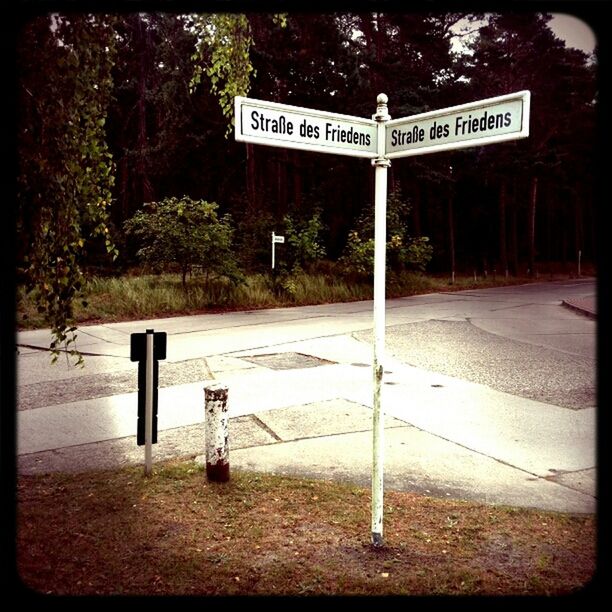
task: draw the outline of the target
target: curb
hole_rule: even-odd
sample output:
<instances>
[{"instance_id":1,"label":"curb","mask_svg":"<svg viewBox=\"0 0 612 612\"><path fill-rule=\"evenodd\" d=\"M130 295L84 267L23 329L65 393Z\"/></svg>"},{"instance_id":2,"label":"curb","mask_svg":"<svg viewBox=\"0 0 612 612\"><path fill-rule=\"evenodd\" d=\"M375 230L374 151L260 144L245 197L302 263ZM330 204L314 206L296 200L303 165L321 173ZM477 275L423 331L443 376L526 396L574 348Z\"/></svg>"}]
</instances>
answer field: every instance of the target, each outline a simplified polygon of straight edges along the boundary
<instances>
[{"instance_id":1,"label":"curb","mask_svg":"<svg viewBox=\"0 0 612 612\"><path fill-rule=\"evenodd\" d=\"M593 319L597 319L597 314L593 308L583 303L577 303L565 300L563 300L562 305L569 309L574 311L587 317Z\"/></svg>"}]
</instances>

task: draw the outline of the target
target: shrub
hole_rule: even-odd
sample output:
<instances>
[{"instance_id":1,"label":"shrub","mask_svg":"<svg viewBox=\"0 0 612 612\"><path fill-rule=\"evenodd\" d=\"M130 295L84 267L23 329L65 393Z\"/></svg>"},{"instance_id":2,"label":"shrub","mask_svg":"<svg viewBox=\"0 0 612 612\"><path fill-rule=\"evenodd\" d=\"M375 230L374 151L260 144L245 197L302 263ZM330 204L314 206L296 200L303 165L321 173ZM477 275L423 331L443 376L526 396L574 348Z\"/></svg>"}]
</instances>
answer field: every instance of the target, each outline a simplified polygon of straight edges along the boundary
<instances>
[{"instance_id":1,"label":"shrub","mask_svg":"<svg viewBox=\"0 0 612 612\"><path fill-rule=\"evenodd\" d=\"M302 221L296 219L290 215L284 216L285 233L287 248L286 260L289 268L297 270L303 268L307 269L315 263L325 257L326 251L322 241L321 234L324 228L321 218L321 212L316 210L310 218Z\"/></svg>"},{"instance_id":2,"label":"shrub","mask_svg":"<svg viewBox=\"0 0 612 612\"><path fill-rule=\"evenodd\" d=\"M270 213L262 211L247 211L238 216L236 244L236 250L243 266L250 271L269 272L271 264L271 233L275 226L274 216Z\"/></svg>"},{"instance_id":3,"label":"shrub","mask_svg":"<svg viewBox=\"0 0 612 612\"><path fill-rule=\"evenodd\" d=\"M186 276L195 270L199 270L205 275L206 281L215 276L224 277L236 283L244 280L231 249L233 233L229 214L219 218L216 204L183 196L181 199L173 197L147 204L123 225L127 236L137 241L139 248L137 255L141 261L155 267L166 266L174 264L178 266L182 276L182 287L186 287Z\"/></svg>"},{"instance_id":4,"label":"shrub","mask_svg":"<svg viewBox=\"0 0 612 612\"><path fill-rule=\"evenodd\" d=\"M410 206L402 197L401 190L397 188L388 196L387 209L387 232L386 255L387 269L397 272L407 269L424 271L432 256L433 250L427 237L412 238L407 232L406 221L410 211ZM349 232L347 243L339 262L345 274L371 277L373 273L374 259L374 209L370 205L359 217L355 228Z\"/></svg>"}]
</instances>

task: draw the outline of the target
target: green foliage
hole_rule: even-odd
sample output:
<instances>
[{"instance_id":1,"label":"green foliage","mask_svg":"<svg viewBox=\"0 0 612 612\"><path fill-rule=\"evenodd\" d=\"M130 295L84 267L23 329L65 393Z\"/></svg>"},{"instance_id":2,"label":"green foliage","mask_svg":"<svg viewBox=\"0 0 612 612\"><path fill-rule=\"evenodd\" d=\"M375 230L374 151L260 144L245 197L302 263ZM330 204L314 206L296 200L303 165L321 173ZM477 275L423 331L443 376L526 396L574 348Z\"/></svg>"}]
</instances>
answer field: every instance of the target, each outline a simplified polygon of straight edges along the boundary
<instances>
[{"instance_id":1,"label":"green foliage","mask_svg":"<svg viewBox=\"0 0 612 612\"><path fill-rule=\"evenodd\" d=\"M18 263L21 283L36 297L39 312L44 315L51 327L54 339L51 346L54 362L62 348L82 365L82 357L76 349L76 329L72 324L74 303L81 295L83 276L81 268L87 245L101 239L112 258L117 255L107 224L113 178L113 161L105 141L105 120L112 89L111 69L114 61L114 45L111 20L103 17L76 14L69 17L58 15L52 17L56 28L51 28L51 17L37 17L22 30L18 42L18 64L21 74L19 93L20 100L17 139L19 166L18 170L17 207Z\"/></svg>"},{"instance_id":2,"label":"green foliage","mask_svg":"<svg viewBox=\"0 0 612 612\"><path fill-rule=\"evenodd\" d=\"M325 229L321 217L321 211L316 208L309 218L299 218L289 213L283 217L285 244L277 245L276 256L276 268L272 272L269 282L270 289L278 298L300 303L307 299L308 291L314 288L306 281L314 272L315 265L322 260L326 253L322 240L321 233ZM310 299L316 299L317 288Z\"/></svg>"},{"instance_id":3,"label":"green foliage","mask_svg":"<svg viewBox=\"0 0 612 612\"><path fill-rule=\"evenodd\" d=\"M236 251L244 268L253 271L269 271L271 266L271 232L275 225L273 215L266 211L255 211L246 207L244 211L237 211L239 218L237 224Z\"/></svg>"},{"instance_id":4,"label":"green foliage","mask_svg":"<svg viewBox=\"0 0 612 612\"><path fill-rule=\"evenodd\" d=\"M191 57L196 40L194 34L188 31L182 16L169 13L150 13L128 12L116 21L117 61L112 73L115 83L113 100L109 110L108 132L117 160L115 203L112 210L114 222L119 226L145 203L171 195L194 192L209 193L209 187L202 184L204 180L198 163L191 162L194 146L210 146L210 131L206 122L211 114L202 104L208 95L190 96L188 84L193 72Z\"/></svg>"},{"instance_id":5,"label":"green foliage","mask_svg":"<svg viewBox=\"0 0 612 612\"><path fill-rule=\"evenodd\" d=\"M231 117L234 97L246 95L249 89L251 75L254 71L249 52L253 41L248 20L244 14L232 13L214 13L193 16L193 24L200 35L192 58L196 63L191 85L192 91L201 80L203 72L208 76L212 93L217 95L224 116Z\"/></svg>"},{"instance_id":6,"label":"green foliage","mask_svg":"<svg viewBox=\"0 0 612 612\"><path fill-rule=\"evenodd\" d=\"M143 261L154 268L176 264L182 275L182 285L186 288L186 275L197 269L203 272L207 282L214 276L227 278L236 284L244 280L232 251L233 230L229 214L219 218L216 204L183 196L181 199L173 197L145 205L145 209L138 212L123 225L127 235L135 240L140 247L136 255Z\"/></svg>"},{"instance_id":7,"label":"green foliage","mask_svg":"<svg viewBox=\"0 0 612 612\"><path fill-rule=\"evenodd\" d=\"M232 119L226 131L226 135L230 133L233 122L233 109L234 97L247 95L250 88L250 81L256 74L250 55L253 39L250 23L246 15L238 13L215 13L191 15L191 25L199 38L192 59L195 63L193 76L190 83L190 92L194 90L201 81L204 72L209 79L211 92L217 96L224 116ZM272 21L281 27L286 27L286 14L275 14Z\"/></svg>"},{"instance_id":8,"label":"green foliage","mask_svg":"<svg viewBox=\"0 0 612 612\"><path fill-rule=\"evenodd\" d=\"M408 234L406 226L406 221L410 211L410 205L404 200L400 189L396 188L389 194L387 204L387 239L386 250L387 268L392 271L397 272L407 269L424 271L432 256L433 250L428 237L411 238ZM346 247L340 260L341 266L346 273L369 277L373 274L374 258L374 220L373 207L367 207L358 219L356 228L350 231Z\"/></svg>"},{"instance_id":9,"label":"green foliage","mask_svg":"<svg viewBox=\"0 0 612 612\"><path fill-rule=\"evenodd\" d=\"M266 287L277 300L293 302L297 293L297 288L296 277L302 272L296 271L288 271L285 265L278 265L266 278Z\"/></svg>"},{"instance_id":10,"label":"green foliage","mask_svg":"<svg viewBox=\"0 0 612 612\"><path fill-rule=\"evenodd\" d=\"M345 273L354 274L358 276L373 276L374 254L374 247L375 243L374 238L366 238L362 239L360 232L352 229L349 233L347 244L339 262Z\"/></svg>"},{"instance_id":11,"label":"green foliage","mask_svg":"<svg viewBox=\"0 0 612 612\"><path fill-rule=\"evenodd\" d=\"M451 226L458 267L495 267L502 234L521 264L532 176L539 176L533 246L544 257L568 262L580 251L584 262L596 253L594 169L597 165L597 64L587 64L583 55L553 37L546 14L488 14L488 26L475 15L459 13L291 13L285 17L251 11L247 16L235 14L126 13L115 17L72 14L37 17L17 32L18 140L17 244L21 284L29 286L56 335L54 348L74 346L73 316L79 312L84 270L93 253L102 253L102 265L116 252L108 236L129 246L105 219L112 199L113 223L118 228L147 202L182 193L205 194L217 202L237 202L246 185L252 204L230 211L237 222L236 252L255 269L270 271L270 230L290 235L277 215L294 201L299 210L314 189L325 208L326 246L335 259L349 230L344 267L364 277L371 276L373 255L373 214L363 224L353 223L357 205L370 190L371 168L361 159L274 150L256 145L244 147L224 138L236 94L365 117L371 116L377 93L390 92L390 114L395 118L523 89L532 91L530 138L515 142L433 155L417 156L394 163L393 178L420 207L410 231L431 239L410 237L405 230L408 212L402 212L396 230L389 230L388 268L424 268L434 245L437 258L427 266L446 266ZM474 55L449 54L455 24L466 17L481 27L480 35L467 37ZM310 248L299 239L277 247L277 264L308 261ZM502 179L507 184L506 231L496 201ZM297 294L300 283L285 282L285 290ZM457 213L451 220L449 190ZM453 165L452 186L447 170Z\"/></svg>"},{"instance_id":12,"label":"green foliage","mask_svg":"<svg viewBox=\"0 0 612 612\"><path fill-rule=\"evenodd\" d=\"M294 269L301 268L307 268L317 261L322 259L326 253L325 248L322 242L321 232L325 229L321 219L321 212L317 209L310 218L302 221L296 219L289 214L284 217L286 244L287 246L285 260L290 268Z\"/></svg>"},{"instance_id":13,"label":"green foliage","mask_svg":"<svg viewBox=\"0 0 612 612\"><path fill-rule=\"evenodd\" d=\"M424 272L427 265L431 259L433 254L433 248L429 243L429 238L425 236L413 238L408 246L401 245L399 259L406 267L415 269Z\"/></svg>"}]
</instances>

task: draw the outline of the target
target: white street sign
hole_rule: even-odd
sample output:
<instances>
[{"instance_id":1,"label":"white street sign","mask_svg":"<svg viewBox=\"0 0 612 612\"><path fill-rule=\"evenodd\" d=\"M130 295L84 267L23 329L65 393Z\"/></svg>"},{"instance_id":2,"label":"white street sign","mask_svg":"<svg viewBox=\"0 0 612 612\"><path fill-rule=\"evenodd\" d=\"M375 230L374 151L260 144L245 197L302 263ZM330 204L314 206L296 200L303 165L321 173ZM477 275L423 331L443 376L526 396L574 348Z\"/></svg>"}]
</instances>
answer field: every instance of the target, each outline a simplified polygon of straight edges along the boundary
<instances>
[{"instance_id":1,"label":"white street sign","mask_svg":"<svg viewBox=\"0 0 612 612\"><path fill-rule=\"evenodd\" d=\"M377 99L377 111L372 120L240 97L235 97L235 140L266 145L370 158L375 169L374 331L373 377L374 381L373 408L372 515L372 541L375 546L383 545L383 521L384 407L382 399L384 366L385 324L385 286L387 175L390 159L519 139L529 136L530 91L515 93L390 121L387 106L387 96L381 93ZM272 269L275 269L275 243L284 243L284 236L277 236L272 231Z\"/></svg>"},{"instance_id":2,"label":"white street sign","mask_svg":"<svg viewBox=\"0 0 612 612\"><path fill-rule=\"evenodd\" d=\"M390 159L482 145L527 137L529 132L530 91L523 91L517 93L486 99L471 103L389 121L386 126L385 156Z\"/></svg>"},{"instance_id":3,"label":"white street sign","mask_svg":"<svg viewBox=\"0 0 612 612\"><path fill-rule=\"evenodd\" d=\"M377 154L377 127L375 121L358 117L327 112L241 97L235 97L235 140L266 145L368 158L375 158Z\"/></svg>"}]
</instances>

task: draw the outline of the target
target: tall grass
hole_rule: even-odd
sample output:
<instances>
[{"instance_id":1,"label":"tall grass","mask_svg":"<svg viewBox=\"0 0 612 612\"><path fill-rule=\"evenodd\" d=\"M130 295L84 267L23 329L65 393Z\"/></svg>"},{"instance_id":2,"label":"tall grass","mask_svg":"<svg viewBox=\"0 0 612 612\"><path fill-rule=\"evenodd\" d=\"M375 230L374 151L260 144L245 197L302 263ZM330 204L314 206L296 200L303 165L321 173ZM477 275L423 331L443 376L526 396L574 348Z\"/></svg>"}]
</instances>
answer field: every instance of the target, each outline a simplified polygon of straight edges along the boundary
<instances>
[{"instance_id":1,"label":"tall grass","mask_svg":"<svg viewBox=\"0 0 612 612\"><path fill-rule=\"evenodd\" d=\"M184 288L179 274L146 274L115 277L92 277L87 283L84 291L87 306L75 302L74 323L139 319L228 310L244 310L284 306L307 305L372 299L373 289L370 281L350 281L343 277L330 274L300 272L284 278L282 283L273 283L269 275L255 274L247 276L244 283L235 285L224 279L215 279L208 282L200 275L191 276ZM498 279L465 277L456 279L452 285L448 278L437 278L414 272L387 275L387 297L396 297L426 293L525 282L525 278ZM20 328L39 328L48 326L36 309L33 299L20 288L17 294L17 323Z\"/></svg>"},{"instance_id":2,"label":"tall grass","mask_svg":"<svg viewBox=\"0 0 612 612\"><path fill-rule=\"evenodd\" d=\"M293 278L292 290L292 301L297 305L330 303L372 299L372 286L368 283L350 283L340 278L324 275L302 273Z\"/></svg>"}]
</instances>

